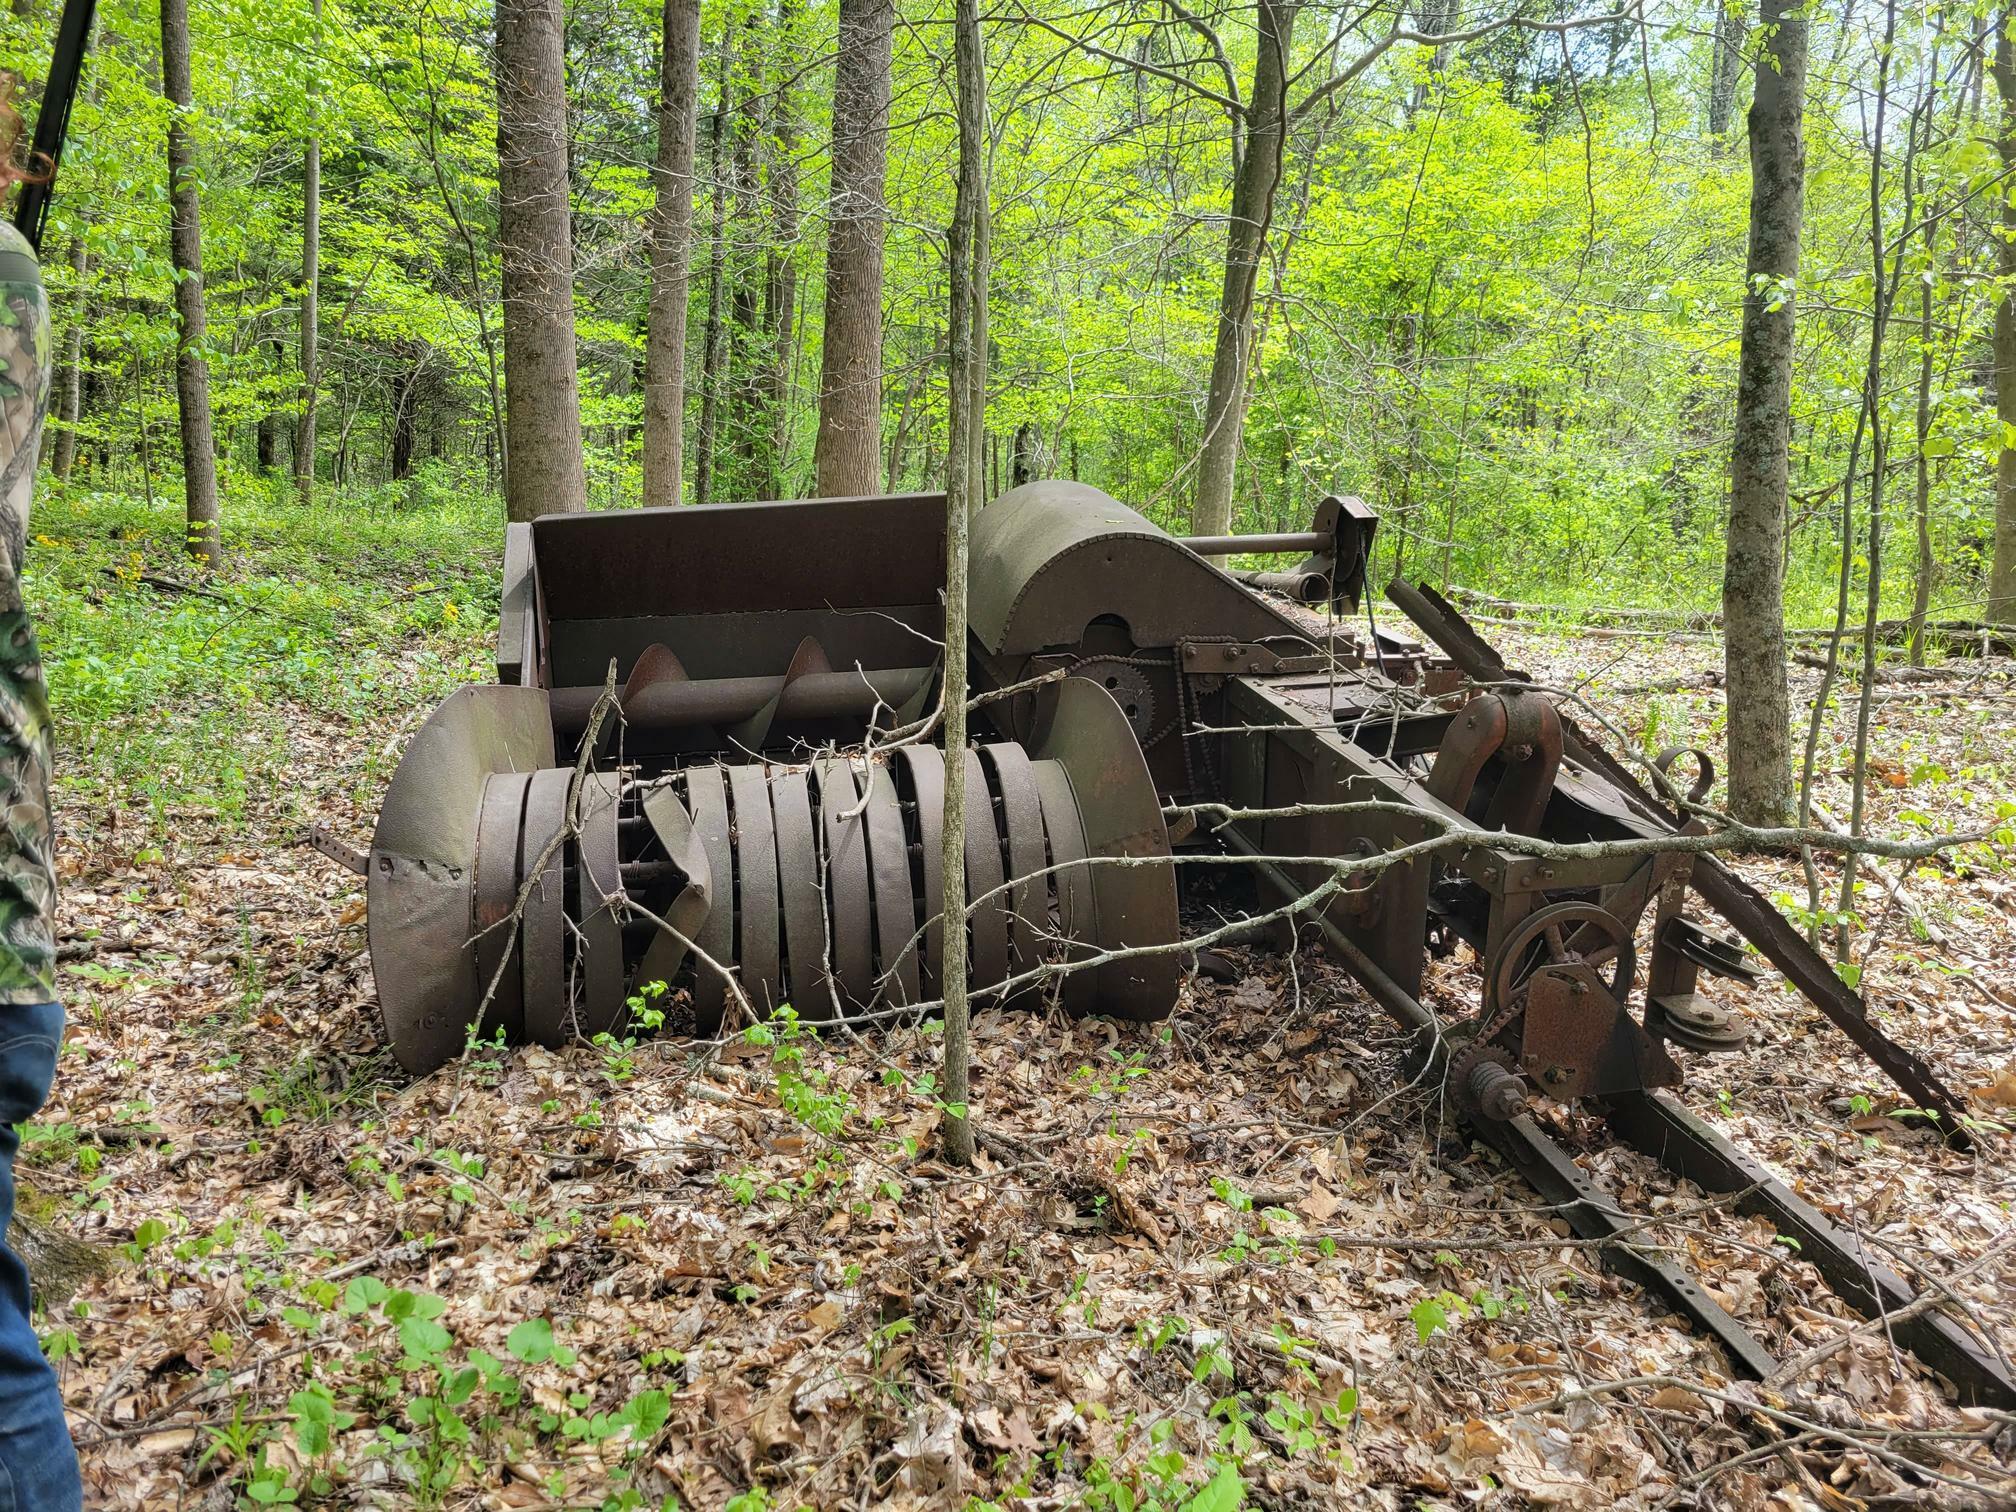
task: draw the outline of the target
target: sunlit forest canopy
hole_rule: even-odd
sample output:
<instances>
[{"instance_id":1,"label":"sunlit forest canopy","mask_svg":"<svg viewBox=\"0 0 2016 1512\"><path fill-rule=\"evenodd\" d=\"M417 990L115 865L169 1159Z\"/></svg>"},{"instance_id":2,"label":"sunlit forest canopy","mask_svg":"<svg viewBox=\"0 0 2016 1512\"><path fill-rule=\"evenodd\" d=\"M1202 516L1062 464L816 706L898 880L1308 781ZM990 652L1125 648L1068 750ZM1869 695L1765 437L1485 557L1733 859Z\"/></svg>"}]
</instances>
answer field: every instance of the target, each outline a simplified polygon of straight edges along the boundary
<instances>
[{"instance_id":1,"label":"sunlit forest canopy","mask_svg":"<svg viewBox=\"0 0 2016 1512\"><path fill-rule=\"evenodd\" d=\"M1390 39L1394 27L1456 32L1488 11L1546 22L1602 15L1560 0L1498 8L1443 4L1301 9L1287 57L1289 132L1257 281L1246 420L1233 497L1240 530L1294 528L1326 492L1359 493L1383 515L1379 567L1548 600L1712 604L1719 576L1750 180L1743 128L1757 37L1724 0L1655 0L1624 19L1559 29L1509 27L1434 47ZM321 372L313 465L329 506L410 510L498 485L503 394L493 16L481 2L193 0L194 139L204 221L210 361L227 539L233 496L288 487L298 426L304 142L321 141ZM1202 437L1239 131L1224 102L1249 90L1257 43L1253 8L1010 2L988 14L993 225L986 455L990 493L1024 469L1080 477L1173 526L1186 521ZM1815 7L1807 111L1807 195L1794 406L1788 590L1794 615L1817 618L1833 597L1845 474L1879 290L1870 242L1872 160L1881 149L1888 333L1881 360L1890 445L1862 449L1847 500L1858 514L1872 464L1895 474L1886 590L1908 601L1918 544L1911 480L1923 453L1934 614L1979 604L1991 534L1997 451L1991 337L2003 179L1986 13L1957 4L1900 12L1880 82L1881 6ZM686 395L688 433L717 410L715 500L810 493L819 380L836 14L831 0L710 0L703 6ZM158 24L147 3L105 0L45 248L61 318L81 330L72 487L173 499L178 466ZM594 508L646 502L638 465L660 6L636 0L580 0L567 6L566 58L582 440ZM882 342L882 466L888 488L941 487L945 468L946 245L955 162L949 7L901 0L895 29ZM58 8L40 3L6 19L0 65L42 76Z\"/></svg>"}]
</instances>

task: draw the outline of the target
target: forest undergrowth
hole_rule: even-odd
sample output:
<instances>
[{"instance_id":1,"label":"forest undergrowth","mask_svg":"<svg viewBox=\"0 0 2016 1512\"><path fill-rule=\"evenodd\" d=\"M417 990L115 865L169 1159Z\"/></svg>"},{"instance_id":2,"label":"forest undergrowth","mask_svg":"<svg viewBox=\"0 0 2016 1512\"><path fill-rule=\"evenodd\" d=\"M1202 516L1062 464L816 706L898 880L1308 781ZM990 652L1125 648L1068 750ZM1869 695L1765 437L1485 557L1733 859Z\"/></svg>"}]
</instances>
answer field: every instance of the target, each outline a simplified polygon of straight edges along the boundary
<instances>
[{"instance_id":1,"label":"forest undergrowth","mask_svg":"<svg viewBox=\"0 0 2016 1512\"><path fill-rule=\"evenodd\" d=\"M96 1505L524 1508L954 1506L1232 1509L1236 1506L1688 1506L2008 1505L2010 1421L1951 1406L1926 1374L1869 1333L1781 1396L1731 1381L1718 1354L1613 1276L1409 1078L1392 1025L1318 953L1238 954L1243 980L1193 983L1159 1026L993 1012L977 1021L974 1114L986 1138L971 1172L939 1162L932 1025L861 1036L774 1020L704 1053L676 1035L480 1055L414 1083L383 1050L365 943L362 884L300 843L311 821L360 844L405 737L444 690L483 672L494 615L496 508L233 510L231 568L201 582L182 576L172 524L123 499L55 501L37 512L30 576L57 708L65 995L72 1022L53 1103L28 1136L22 1169L41 1219L102 1248L108 1265L42 1317ZM1759 1031L1746 1055L1689 1061L1685 1101L1908 1269L1946 1278L1971 1324L2016 1353L2015 1178L2002 1125L2016 1120L2016 881L2005 853L1882 868L1854 910L1855 961L1884 1024L1973 1097L1990 1138L1966 1156L1898 1117L1892 1089L1777 977L1737 990ZM2016 662L1959 658L1879 692L1869 791L1872 828L1982 828L2016 790ZM1783 1355L1830 1337L1853 1317L1769 1225L1738 1217L1555 1110L1549 1121L1751 1329ZM1718 644L1704 635L1609 640L1495 629L1512 662L1580 692L1648 747L1719 740ZM1845 692L1822 746L1822 803L1845 815L1854 706ZM1461 953L1433 966L1430 1001L1453 1014L1475 1000L1475 963ZM1804 901L1796 866L1742 863L1765 890Z\"/></svg>"}]
</instances>

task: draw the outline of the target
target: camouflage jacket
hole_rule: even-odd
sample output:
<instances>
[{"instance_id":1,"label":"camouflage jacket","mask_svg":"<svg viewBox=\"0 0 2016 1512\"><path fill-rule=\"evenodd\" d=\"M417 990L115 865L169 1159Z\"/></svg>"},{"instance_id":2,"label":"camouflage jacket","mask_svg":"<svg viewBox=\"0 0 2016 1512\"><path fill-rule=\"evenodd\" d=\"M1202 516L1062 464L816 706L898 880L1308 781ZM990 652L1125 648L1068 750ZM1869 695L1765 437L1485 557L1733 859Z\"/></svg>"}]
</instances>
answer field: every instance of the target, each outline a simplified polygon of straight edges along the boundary
<instances>
[{"instance_id":1,"label":"camouflage jacket","mask_svg":"<svg viewBox=\"0 0 2016 1512\"><path fill-rule=\"evenodd\" d=\"M33 251L12 225L0 220L0 1004L53 1001L55 882L48 782L50 756L48 700L35 633L25 611L19 575L26 542L32 489L50 386L52 344L49 306Z\"/></svg>"}]
</instances>

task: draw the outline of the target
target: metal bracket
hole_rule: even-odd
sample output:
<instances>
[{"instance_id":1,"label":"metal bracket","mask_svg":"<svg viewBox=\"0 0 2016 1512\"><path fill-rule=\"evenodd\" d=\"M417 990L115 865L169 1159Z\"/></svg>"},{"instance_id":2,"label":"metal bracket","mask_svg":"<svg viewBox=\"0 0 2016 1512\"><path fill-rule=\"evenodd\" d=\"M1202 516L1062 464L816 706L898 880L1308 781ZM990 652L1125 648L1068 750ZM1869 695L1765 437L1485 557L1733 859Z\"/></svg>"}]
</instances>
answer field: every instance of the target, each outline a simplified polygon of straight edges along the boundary
<instances>
[{"instance_id":1,"label":"metal bracket","mask_svg":"<svg viewBox=\"0 0 2016 1512\"><path fill-rule=\"evenodd\" d=\"M365 853L347 844L321 823L310 827L304 843L330 860L359 876L365 875L368 870L368 859Z\"/></svg>"}]
</instances>

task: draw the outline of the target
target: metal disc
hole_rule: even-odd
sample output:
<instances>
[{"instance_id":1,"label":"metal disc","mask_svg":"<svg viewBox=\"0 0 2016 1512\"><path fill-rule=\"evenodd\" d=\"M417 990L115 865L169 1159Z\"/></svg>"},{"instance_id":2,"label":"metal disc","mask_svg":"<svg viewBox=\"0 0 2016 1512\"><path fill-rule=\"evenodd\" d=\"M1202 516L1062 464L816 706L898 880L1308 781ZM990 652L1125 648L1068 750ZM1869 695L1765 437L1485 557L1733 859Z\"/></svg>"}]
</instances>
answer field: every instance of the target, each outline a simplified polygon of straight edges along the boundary
<instances>
[{"instance_id":1,"label":"metal disc","mask_svg":"<svg viewBox=\"0 0 2016 1512\"><path fill-rule=\"evenodd\" d=\"M1084 960L1094 953L1092 943L1098 936L1096 896L1089 867L1084 864L1088 854L1082 823L1068 774L1058 761L1044 760L1032 762L1032 776L1040 799L1059 917L1059 931L1068 943L1062 954L1066 961ZM1073 1013L1096 1012L1099 987L1095 971L1078 969L1063 977L1062 1000Z\"/></svg>"},{"instance_id":2,"label":"metal disc","mask_svg":"<svg viewBox=\"0 0 2016 1512\"><path fill-rule=\"evenodd\" d=\"M618 844L619 779L606 773L585 773L579 791L577 851L583 991L576 1011L576 1032L585 1040L616 1029L624 1014L625 971L622 944L623 909Z\"/></svg>"},{"instance_id":3,"label":"metal disc","mask_svg":"<svg viewBox=\"0 0 2016 1512\"><path fill-rule=\"evenodd\" d=\"M564 830L566 816L566 797L573 772L564 768L549 768L533 773L528 788L518 867L521 879L539 872L527 896L522 928L521 956L524 991L524 1030L526 1039L553 1048L563 1043L568 1000L565 968L564 845L547 846Z\"/></svg>"},{"instance_id":4,"label":"metal disc","mask_svg":"<svg viewBox=\"0 0 2016 1512\"><path fill-rule=\"evenodd\" d=\"M866 829L861 815L851 812L862 804L850 763L833 757L814 762L824 847L828 910L832 926L832 951L837 991L843 1004L856 1008L869 1004L875 992Z\"/></svg>"},{"instance_id":5,"label":"metal disc","mask_svg":"<svg viewBox=\"0 0 2016 1512\"><path fill-rule=\"evenodd\" d=\"M1100 949L1174 946L1179 937L1174 874L1167 831L1154 784L1124 713L1102 686L1074 676L1054 685L1054 697L1044 700L1037 727L1045 731L1032 756L1060 761L1070 776L1093 865ZM1098 969L1101 1012L1136 1021L1164 1018L1174 1007L1180 974L1174 949L1109 962ZM1124 858L1137 864L1099 866L1101 857Z\"/></svg>"},{"instance_id":6,"label":"metal disc","mask_svg":"<svg viewBox=\"0 0 2016 1512\"><path fill-rule=\"evenodd\" d=\"M370 951L387 1035L399 1064L415 1074L428 1072L461 1052L480 996L470 927L478 826L484 780L493 773L532 771L555 764L549 703L543 688L487 686L460 689L436 708L408 745L385 796L374 835L367 887Z\"/></svg>"},{"instance_id":7,"label":"metal disc","mask_svg":"<svg viewBox=\"0 0 2016 1512\"><path fill-rule=\"evenodd\" d=\"M706 765L686 770L687 800L695 832L704 847L714 884L710 908L694 942L707 959L696 958L693 997L698 1037L711 1039L719 1033L729 995L722 969L734 966L734 864L727 791L722 768Z\"/></svg>"},{"instance_id":8,"label":"metal disc","mask_svg":"<svg viewBox=\"0 0 2016 1512\"><path fill-rule=\"evenodd\" d=\"M727 777L732 800L739 889L737 903L739 919L737 954L742 988L758 1016L766 1016L783 1001L782 942L777 845L768 782L761 766L738 765L728 768Z\"/></svg>"},{"instance_id":9,"label":"metal disc","mask_svg":"<svg viewBox=\"0 0 2016 1512\"><path fill-rule=\"evenodd\" d=\"M926 922L920 988L924 995L935 998L940 993L944 937L942 908L943 754L934 747L904 746L897 751L917 815L921 861L921 891L919 913Z\"/></svg>"},{"instance_id":10,"label":"metal disc","mask_svg":"<svg viewBox=\"0 0 2016 1512\"><path fill-rule=\"evenodd\" d=\"M489 999L478 1032L486 1040L502 1029L507 1042L518 1042L524 1035L524 1007L520 944L522 921L513 920L512 913L519 889L520 837L530 774L494 773L485 784L478 829L473 927L476 935L478 1002Z\"/></svg>"},{"instance_id":11,"label":"metal disc","mask_svg":"<svg viewBox=\"0 0 2016 1512\"><path fill-rule=\"evenodd\" d=\"M713 904L715 893L711 864L684 805L669 783L659 783L644 789L641 806L664 855L683 875L686 880L659 916L673 929L656 929L641 958L632 979L633 992L655 983L671 986Z\"/></svg>"},{"instance_id":12,"label":"metal disc","mask_svg":"<svg viewBox=\"0 0 2016 1512\"><path fill-rule=\"evenodd\" d=\"M976 991L998 987L1006 978L1008 969L1008 895L1003 889L1006 878L986 775L977 753L968 749L965 762L965 843L968 904L967 908L972 964L971 987Z\"/></svg>"},{"instance_id":13,"label":"metal disc","mask_svg":"<svg viewBox=\"0 0 2016 1512\"><path fill-rule=\"evenodd\" d=\"M880 998L903 1005L919 1001L919 971L914 941L917 926L904 824L893 780L887 766L870 763L865 770L857 768L855 777L867 787L868 801L864 816L867 827L868 853L875 908Z\"/></svg>"},{"instance_id":14,"label":"metal disc","mask_svg":"<svg viewBox=\"0 0 2016 1512\"><path fill-rule=\"evenodd\" d=\"M820 880L820 856L810 802L807 772L800 770L772 771L769 782L780 883L786 963L786 995L807 1023L828 1019L830 1002L823 985L826 950L825 912Z\"/></svg>"},{"instance_id":15,"label":"metal disc","mask_svg":"<svg viewBox=\"0 0 2016 1512\"><path fill-rule=\"evenodd\" d=\"M1007 846L1007 872L1012 884L1009 892L1010 974L1019 975L1035 968L1042 959L1041 935L1048 923L1048 880L1041 875L1047 862L1041 802L1036 790L1030 760L1020 744L996 743L980 746L980 753L991 769L1002 798L1002 810ZM1018 990L1010 1001L1034 994L1040 984L1033 983Z\"/></svg>"}]
</instances>

